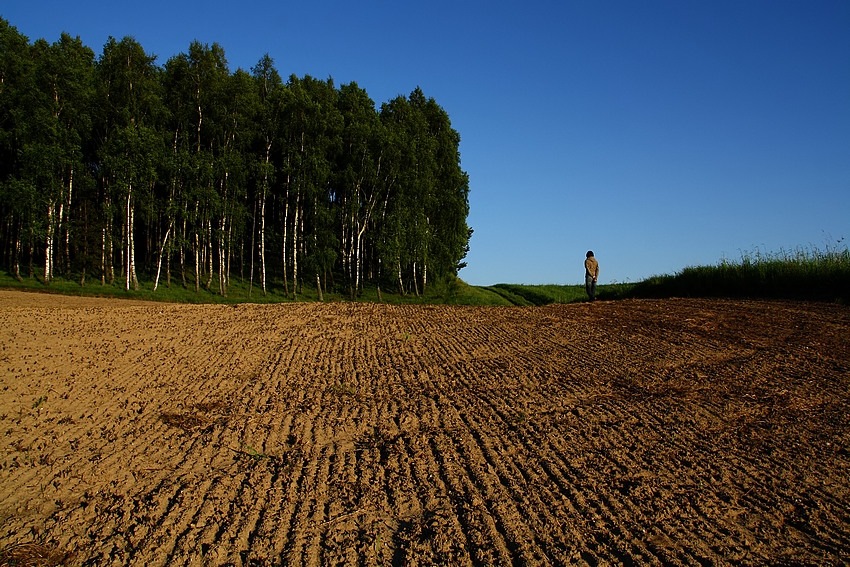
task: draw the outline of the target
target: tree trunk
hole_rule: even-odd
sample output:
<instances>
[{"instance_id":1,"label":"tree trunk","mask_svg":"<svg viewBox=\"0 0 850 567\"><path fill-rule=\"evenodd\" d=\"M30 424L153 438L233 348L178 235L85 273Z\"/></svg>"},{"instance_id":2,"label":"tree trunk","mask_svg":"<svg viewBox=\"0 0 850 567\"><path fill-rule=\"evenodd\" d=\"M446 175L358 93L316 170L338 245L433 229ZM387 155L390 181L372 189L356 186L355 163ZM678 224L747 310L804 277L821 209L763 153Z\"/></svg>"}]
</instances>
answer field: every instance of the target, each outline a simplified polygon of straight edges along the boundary
<instances>
[{"instance_id":1,"label":"tree trunk","mask_svg":"<svg viewBox=\"0 0 850 567\"><path fill-rule=\"evenodd\" d=\"M367 226L366 221L364 221L363 225L358 227L355 240L355 283L356 291L359 293L362 288L362 274L363 270L362 263L363 236L365 233Z\"/></svg>"},{"instance_id":2,"label":"tree trunk","mask_svg":"<svg viewBox=\"0 0 850 567\"><path fill-rule=\"evenodd\" d=\"M194 234L194 250L195 260L194 264L195 274L195 293L199 292L200 288L200 230L197 226L197 219ZM199 204L196 200L195 214L196 220L199 212Z\"/></svg>"},{"instance_id":3,"label":"tree trunk","mask_svg":"<svg viewBox=\"0 0 850 567\"><path fill-rule=\"evenodd\" d=\"M137 277L135 265L135 236L134 232L135 216L135 211L133 206L131 208L129 231L129 239L131 244L130 249L130 269L132 280L133 289L138 292L139 284Z\"/></svg>"},{"instance_id":4,"label":"tree trunk","mask_svg":"<svg viewBox=\"0 0 850 567\"><path fill-rule=\"evenodd\" d=\"M253 203L251 237L249 250L250 250L249 273L249 283L248 296L251 297L253 286L254 277L255 241L257 233L257 203L256 199ZM242 253L242 257L244 257L244 250ZM243 246L244 248L244 241L242 241Z\"/></svg>"},{"instance_id":5,"label":"tree trunk","mask_svg":"<svg viewBox=\"0 0 850 567\"><path fill-rule=\"evenodd\" d=\"M227 205L229 172L225 171L221 182L222 204L222 210L218 225L219 238L218 239L218 257L219 263L218 268L218 276L219 292L223 297L227 295L226 270L226 239L227 217ZM212 242L212 235L210 235L211 239Z\"/></svg>"},{"instance_id":6,"label":"tree trunk","mask_svg":"<svg viewBox=\"0 0 850 567\"><path fill-rule=\"evenodd\" d=\"M64 190L59 204L58 213L56 216L57 221L56 232L56 236L61 242L64 225L63 220L64 212ZM61 253L54 250L53 267L54 272L58 271L61 273L63 265ZM60 256L57 262L56 254ZM62 250L61 245L58 250Z\"/></svg>"},{"instance_id":7,"label":"tree trunk","mask_svg":"<svg viewBox=\"0 0 850 567\"><path fill-rule=\"evenodd\" d=\"M107 234L107 230L105 226L102 229L101 257L101 284L103 287L106 283L107 270L106 263L106 254Z\"/></svg>"},{"instance_id":8,"label":"tree trunk","mask_svg":"<svg viewBox=\"0 0 850 567\"><path fill-rule=\"evenodd\" d=\"M103 210L105 212L101 234L101 285L105 286L108 280L110 285L114 282L114 277L111 264L112 259L111 250L111 228L112 222L110 197L106 190L103 197L104 201ZM107 188L105 182L103 187Z\"/></svg>"},{"instance_id":9,"label":"tree trunk","mask_svg":"<svg viewBox=\"0 0 850 567\"><path fill-rule=\"evenodd\" d=\"M31 280L34 276L35 272L34 264L35 248L34 236L30 230L29 234L28 251L28 276Z\"/></svg>"},{"instance_id":10,"label":"tree trunk","mask_svg":"<svg viewBox=\"0 0 850 567\"><path fill-rule=\"evenodd\" d=\"M53 201L48 202L48 208L47 215L48 219L45 243L45 258L44 281L45 284L50 284L53 278L53 274L52 270L53 266L53 251L54 229L55 205Z\"/></svg>"},{"instance_id":11,"label":"tree trunk","mask_svg":"<svg viewBox=\"0 0 850 567\"><path fill-rule=\"evenodd\" d=\"M231 280L231 266L233 242L233 224L232 221L227 225L227 231L226 235L224 252L225 254L225 259L224 280L225 290L229 289L229 284Z\"/></svg>"},{"instance_id":12,"label":"tree trunk","mask_svg":"<svg viewBox=\"0 0 850 567\"><path fill-rule=\"evenodd\" d=\"M131 271L130 266L131 262L130 257L130 250L132 246L131 242L130 213L131 188L127 194L127 198L125 206L125 223L124 234L125 238L124 243L124 257L123 259L125 275L125 291L129 291L131 282Z\"/></svg>"},{"instance_id":13,"label":"tree trunk","mask_svg":"<svg viewBox=\"0 0 850 567\"><path fill-rule=\"evenodd\" d=\"M226 233L226 219L223 214L219 224L220 236L218 240L218 258L219 262L218 269L218 273L219 293L223 296L227 296L226 273L226 243L225 239Z\"/></svg>"},{"instance_id":14,"label":"tree trunk","mask_svg":"<svg viewBox=\"0 0 850 567\"><path fill-rule=\"evenodd\" d=\"M264 297L267 293L266 278L265 241L265 213L267 194L269 183L268 174L271 166L270 157L272 146L272 141L267 139L265 158L265 163L262 186L260 206L260 235L259 233L260 247L261 281ZM285 231L284 233L284 251L285 249ZM252 262L253 260L253 248L252 250ZM285 275L285 262L284 264L284 273Z\"/></svg>"},{"instance_id":15,"label":"tree trunk","mask_svg":"<svg viewBox=\"0 0 850 567\"><path fill-rule=\"evenodd\" d=\"M219 244L219 291L222 296L227 296L227 249L226 234L224 224L222 221L222 235Z\"/></svg>"},{"instance_id":16,"label":"tree trunk","mask_svg":"<svg viewBox=\"0 0 850 567\"><path fill-rule=\"evenodd\" d=\"M211 221L208 217L207 222L207 230L205 247L206 253L207 277L205 287L208 291L212 289L212 281L214 270L213 261L213 248L212 225Z\"/></svg>"},{"instance_id":17,"label":"tree trunk","mask_svg":"<svg viewBox=\"0 0 850 567\"><path fill-rule=\"evenodd\" d=\"M134 208L132 202L132 184L127 191L126 210L126 224L125 233L126 237L125 246L126 277L125 282L125 290L128 291L132 288L137 291L139 287L135 267L134 242Z\"/></svg>"},{"instance_id":18,"label":"tree trunk","mask_svg":"<svg viewBox=\"0 0 850 567\"><path fill-rule=\"evenodd\" d=\"M184 290L188 287L186 279L185 253L185 249L187 226L187 221L185 217L185 209L184 211L184 216L182 224L182 235L179 250L179 260L182 284Z\"/></svg>"},{"instance_id":19,"label":"tree trunk","mask_svg":"<svg viewBox=\"0 0 850 567\"><path fill-rule=\"evenodd\" d=\"M265 244L265 215L266 195L266 191L264 186L260 206L260 222L259 235L261 280L261 284L264 296L267 294L266 273Z\"/></svg>"},{"instance_id":20,"label":"tree trunk","mask_svg":"<svg viewBox=\"0 0 850 567\"><path fill-rule=\"evenodd\" d=\"M293 268L292 283L293 285L292 296L294 300L297 296L298 268L298 252L299 232L300 210L300 188L296 194L295 208L293 222L292 247L292 264Z\"/></svg>"},{"instance_id":21,"label":"tree trunk","mask_svg":"<svg viewBox=\"0 0 850 567\"><path fill-rule=\"evenodd\" d=\"M301 188L299 187L295 194L295 212L292 218L292 299L295 299L298 294L298 246L300 246L302 233L300 230L300 223L302 222L301 199Z\"/></svg>"},{"instance_id":22,"label":"tree trunk","mask_svg":"<svg viewBox=\"0 0 850 567\"><path fill-rule=\"evenodd\" d=\"M62 222L62 217L64 216L64 249L65 270L67 277L70 277L71 268L70 253L70 218L72 201L72 197L74 173L74 169L70 168L67 195L65 203L64 215L60 213L60 222Z\"/></svg>"},{"instance_id":23,"label":"tree trunk","mask_svg":"<svg viewBox=\"0 0 850 567\"><path fill-rule=\"evenodd\" d=\"M22 239L21 235L23 230L23 222L19 221L14 240L14 252L13 271L13 275L17 281L21 282L22 280L20 269L20 260L22 249Z\"/></svg>"},{"instance_id":24,"label":"tree trunk","mask_svg":"<svg viewBox=\"0 0 850 567\"><path fill-rule=\"evenodd\" d=\"M418 298L420 296L417 273L417 265L415 261L412 266L413 284L415 294Z\"/></svg>"},{"instance_id":25,"label":"tree trunk","mask_svg":"<svg viewBox=\"0 0 850 567\"><path fill-rule=\"evenodd\" d=\"M422 292L423 296L426 292L427 278L427 262L423 261L422 274Z\"/></svg>"},{"instance_id":26,"label":"tree trunk","mask_svg":"<svg viewBox=\"0 0 850 567\"><path fill-rule=\"evenodd\" d=\"M284 198L285 203L284 208L283 229L282 240L283 244L282 249L282 259L284 290L285 296L289 297L288 272L288 266L287 261L288 257L287 250L287 240L289 211L289 198L290 180L291 182L290 174L287 174L286 187Z\"/></svg>"},{"instance_id":27,"label":"tree trunk","mask_svg":"<svg viewBox=\"0 0 850 567\"><path fill-rule=\"evenodd\" d=\"M81 271L80 286L84 287L86 282L87 274L87 270L89 266L89 240L88 236L89 232L89 207L88 203L84 203L82 214L82 219L83 225L82 229L83 239L83 253L84 261L81 266Z\"/></svg>"},{"instance_id":28,"label":"tree trunk","mask_svg":"<svg viewBox=\"0 0 850 567\"><path fill-rule=\"evenodd\" d=\"M399 292L402 295L406 295L404 286L403 281L403 275L401 261L400 256L397 260L397 276L398 280Z\"/></svg>"},{"instance_id":29,"label":"tree trunk","mask_svg":"<svg viewBox=\"0 0 850 567\"><path fill-rule=\"evenodd\" d=\"M160 250L156 273L155 282L153 288L154 293L158 288L158 284L160 276L161 269L163 257L167 244L168 240L173 224L173 219L169 224L169 225L165 234L163 240Z\"/></svg>"}]
</instances>

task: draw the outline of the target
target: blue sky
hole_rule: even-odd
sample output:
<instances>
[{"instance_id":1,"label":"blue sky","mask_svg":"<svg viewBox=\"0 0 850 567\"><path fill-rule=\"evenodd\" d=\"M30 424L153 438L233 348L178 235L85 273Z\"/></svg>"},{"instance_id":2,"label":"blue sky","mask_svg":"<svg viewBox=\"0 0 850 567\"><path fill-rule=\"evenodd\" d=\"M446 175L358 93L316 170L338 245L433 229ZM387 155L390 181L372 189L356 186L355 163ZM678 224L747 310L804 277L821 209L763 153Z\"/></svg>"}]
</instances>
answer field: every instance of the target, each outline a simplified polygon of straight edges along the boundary
<instances>
[{"instance_id":1,"label":"blue sky","mask_svg":"<svg viewBox=\"0 0 850 567\"><path fill-rule=\"evenodd\" d=\"M267 52L282 75L332 77L337 85L356 81L379 104L419 87L446 110L461 138L462 168L470 174L470 225L475 231L462 278L472 284L581 282L585 250L593 249L601 264L600 283L638 281L652 275L674 273L686 267L740 259L743 253L846 246L850 229L850 1L714 0L707 2L684 0L572 0L508 2L445 0L425 2L342 0L224 2L216 0L162 2L3 0L0 14L31 40L57 41L62 30L79 37L99 55L108 37L132 36L161 63L188 49L191 40L222 45L232 69L249 69Z\"/></svg>"}]
</instances>

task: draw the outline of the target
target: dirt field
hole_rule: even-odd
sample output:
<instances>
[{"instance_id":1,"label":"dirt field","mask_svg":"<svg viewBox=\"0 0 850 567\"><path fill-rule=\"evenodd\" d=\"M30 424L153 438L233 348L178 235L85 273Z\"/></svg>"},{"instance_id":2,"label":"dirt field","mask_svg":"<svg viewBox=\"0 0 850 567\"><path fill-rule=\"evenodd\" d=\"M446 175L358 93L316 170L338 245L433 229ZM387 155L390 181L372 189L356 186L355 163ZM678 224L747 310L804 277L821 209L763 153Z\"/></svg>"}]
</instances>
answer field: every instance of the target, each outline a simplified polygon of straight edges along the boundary
<instances>
[{"instance_id":1,"label":"dirt field","mask_svg":"<svg viewBox=\"0 0 850 567\"><path fill-rule=\"evenodd\" d=\"M530 308L403 307L351 304L192 306L0 292L0 566L40 553L46 563L73 565L291 565L837 564L850 562L850 309L836 305L703 300L630 301Z\"/></svg>"}]
</instances>

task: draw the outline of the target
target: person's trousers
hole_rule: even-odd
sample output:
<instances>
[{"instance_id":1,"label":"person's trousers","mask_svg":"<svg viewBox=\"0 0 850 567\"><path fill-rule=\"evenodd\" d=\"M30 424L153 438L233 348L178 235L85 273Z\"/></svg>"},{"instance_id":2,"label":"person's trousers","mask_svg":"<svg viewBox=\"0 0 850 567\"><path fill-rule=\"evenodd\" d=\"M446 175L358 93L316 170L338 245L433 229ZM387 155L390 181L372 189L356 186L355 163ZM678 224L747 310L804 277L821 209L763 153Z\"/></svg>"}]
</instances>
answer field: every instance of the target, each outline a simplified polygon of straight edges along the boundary
<instances>
[{"instance_id":1,"label":"person's trousers","mask_svg":"<svg viewBox=\"0 0 850 567\"><path fill-rule=\"evenodd\" d=\"M597 283L591 275L586 275L586 290L587 294L591 300L594 300L596 295L596 289Z\"/></svg>"}]
</instances>

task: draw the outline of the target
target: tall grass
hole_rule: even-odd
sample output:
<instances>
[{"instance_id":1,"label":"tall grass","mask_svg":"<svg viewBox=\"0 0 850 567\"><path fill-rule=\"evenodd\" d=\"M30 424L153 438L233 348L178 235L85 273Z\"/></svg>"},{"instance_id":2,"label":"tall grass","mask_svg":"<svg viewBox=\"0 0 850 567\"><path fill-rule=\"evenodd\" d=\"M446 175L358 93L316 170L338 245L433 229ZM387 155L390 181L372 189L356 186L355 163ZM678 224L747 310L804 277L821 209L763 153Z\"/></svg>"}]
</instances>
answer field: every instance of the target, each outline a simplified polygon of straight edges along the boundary
<instances>
[{"instance_id":1,"label":"tall grass","mask_svg":"<svg viewBox=\"0 0 850 567\"><path fill-rule=\"evenodd\" d=\"M850 303L850 250L835 245L824 249L814 248L767 253L759 249L743 253L740 261L734 262L725 259L713 266L688 267L673 276L657 276L636 284L630 295L641 297L695 296L708 297L745 297L801 299Z\"/></svg>"}]
</instances>

